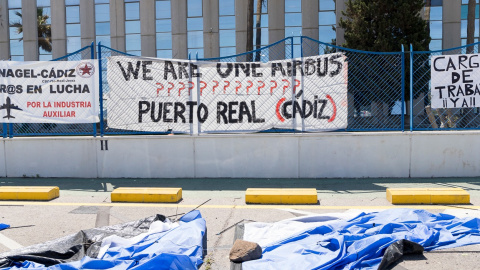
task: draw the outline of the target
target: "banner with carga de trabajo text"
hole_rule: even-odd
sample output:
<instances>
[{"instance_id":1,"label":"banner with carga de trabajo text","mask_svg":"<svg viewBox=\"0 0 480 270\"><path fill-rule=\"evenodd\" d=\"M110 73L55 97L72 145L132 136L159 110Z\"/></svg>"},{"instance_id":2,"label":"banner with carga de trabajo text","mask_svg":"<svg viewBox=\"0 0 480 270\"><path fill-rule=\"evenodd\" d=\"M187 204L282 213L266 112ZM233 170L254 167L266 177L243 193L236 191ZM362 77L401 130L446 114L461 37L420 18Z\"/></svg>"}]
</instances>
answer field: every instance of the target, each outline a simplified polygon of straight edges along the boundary
<instances>
[{"instance_id":1,"label":"banner with carga de trabajo text","mask_svg":"<svg viewBox=\"0 0 480 270\"><path fill-rule=\"evenodd\" d=\"M431 64L431 107L436 109L447 108L463 108L480 107L480 54L466 54L464 55L444 55L432 57Z\"/></svg>"},{"instance_id":2,"label":"banner with carga de trabajo text","mask_svg":"<svg viewBox=\"0 0 480 270\"><path fill-rule=\"evenodd\" d=\"M83 61L29 61L25 62L5 61L0 61L0 119L5 123L94 123L99 121L99 108L98 104L99 96L98 90L99 78L98 60L85 60Z\"/></svg>"},{"instance_id":3,"label":"banner with carga de trabajo text","mask_svg":"<svg viewBox=\"0 0 480 270\"><path fill-rule=\"evenodd\" d=\"M208 62L115 56L108 57L108 91L106 98L109 128L142 131L165 131L193 133L210 132L251 132L272 129L294 129L308 131L315 131L345 129L347 125L347 68L345 55L339 53L263 63L253 62Z\"/></svg>"}]
</instances>

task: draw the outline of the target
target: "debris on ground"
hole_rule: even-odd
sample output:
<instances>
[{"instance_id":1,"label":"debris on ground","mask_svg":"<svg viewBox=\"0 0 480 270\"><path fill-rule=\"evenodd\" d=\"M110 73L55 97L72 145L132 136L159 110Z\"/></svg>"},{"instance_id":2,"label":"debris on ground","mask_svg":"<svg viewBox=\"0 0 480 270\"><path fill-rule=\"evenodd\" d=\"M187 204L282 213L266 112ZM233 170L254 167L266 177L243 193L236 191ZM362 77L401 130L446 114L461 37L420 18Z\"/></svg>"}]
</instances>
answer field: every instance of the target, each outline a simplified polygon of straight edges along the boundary
<instances>
[{"instance_id":1,"label":"debris on ground","mask_svg":"<svg viewBox=\"0 0 480 270\"><path fill-rule=\"evenodd\" d=\"M390 209L385 211L370 213L362 213L352 218L344 219L339 215L331 214L300 217L274 223L248 223L244 224L243 240L259 243L263 251L261 259L242 263L242 270L257 269L378 269L387 248L398 241L404 239L420 245L426 251L451 248L480 243L480 218L459 218L446 214L434 214L424 210L416 209ZM393 254L387 253L393 263L400 254Z\"/></svg>"},{"instance_id":2,"label":"debris on ground","mask_svg":"<svg viewBox=\"0 0 480 270\"><path fill-rule=\"evenodd\" d=\"M43 269L47 266L49 270L84 269L133 269L137 270L148 269L197 269L203 262L203 246L206 229L206 223L199 211L195 210L183 216L176 222L172 222L163 215L157 215L132 222L80 231L78 233L40 244L31 246L0 254L0 266L3 270L24 269Z\"/></svg>"}]
</instances>

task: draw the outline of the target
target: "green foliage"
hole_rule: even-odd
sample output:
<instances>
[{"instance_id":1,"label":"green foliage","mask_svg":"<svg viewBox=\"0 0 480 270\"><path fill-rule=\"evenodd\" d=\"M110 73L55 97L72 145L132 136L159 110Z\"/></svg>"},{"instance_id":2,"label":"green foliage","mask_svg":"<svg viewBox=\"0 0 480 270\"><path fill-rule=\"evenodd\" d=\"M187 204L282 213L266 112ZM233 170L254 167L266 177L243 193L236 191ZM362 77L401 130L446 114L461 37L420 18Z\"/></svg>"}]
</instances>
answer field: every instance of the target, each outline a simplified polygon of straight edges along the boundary
<instances>
[{"instance_id":1,"label":"green foliage","mask_svg":"<svg viewBox=\"0 0 480 270\"><path fill-rule=\"evenodd\" d=\"M428 24L421 16L421 12L424 6L424 0L348 0L346 4L345 19L341 18L339 26L345 29L345 42L344 47L365 51L386 52L399 52L403 43L405 51L409 50L411 43L415 51L428 51L430 39ZM397 55L365 55L361 57L349 57L349 91L354 94L356 109L368 102L378 101L390 104L401 98L401 58ZM408 52L405 56L405 98L409 100L409 74L410 60ZM414 62L414 71L427 71L429 67L428 63L422 62L420 66ZM422 92L428 92L428 85L424 85L414 90L415 96Z\"/></svg>"},{"instance_id":2,"label":"green foliage","mask_svg":"<svg viewBox=\"0 0 480 270\"><path fill-rule=\"evenodd\" d=\"M422 19L420 15L424 5L424 0L349 0L346 4L346 12L342 12L346 19L341 18L339 26L345 29L345 38L346 42L344 46L350 48L369 51L386 52L399 51L402 43L407 49L410 43L413 45L414 50L421 51L427 50L431 39L429 34L427 22Z\"/></svg>"},{"instance_id":3,"label":"green foliage","mask_svg":"<svg viewBox=\"0 0 480 270\"><path fill-rule=\"evenodd\" d=\"M51 29L51 25L46 23L50 17L46 14L43 13L43 8L39 7L37 10L37 22L38 42L38 46L44 50L48 52L52 52L52 44L51 35L52 37ZM10 27L15 27L18 34L23 33L23 25L21 21L18 21L10 23ZM22 14L16 10L15 14L22 19ZM19 41L23 41L22 37Z\"/></svg>"}]
</instances>

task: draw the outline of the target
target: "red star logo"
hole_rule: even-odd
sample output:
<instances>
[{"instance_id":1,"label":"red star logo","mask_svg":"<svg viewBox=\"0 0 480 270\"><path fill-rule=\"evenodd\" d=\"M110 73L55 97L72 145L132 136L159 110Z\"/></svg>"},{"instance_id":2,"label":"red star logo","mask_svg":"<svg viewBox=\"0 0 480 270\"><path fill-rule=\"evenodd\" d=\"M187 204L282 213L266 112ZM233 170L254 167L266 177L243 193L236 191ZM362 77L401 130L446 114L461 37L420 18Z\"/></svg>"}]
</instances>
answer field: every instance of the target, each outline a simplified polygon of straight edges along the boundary
<instances>
[{"instance_id":1,"label":"red star logo","mask_svg":"<svg viewBox=\"0 0 480 270\"><path fill-rule=\"evenodd\" d=\"M84 64L86 65L82 68L78 68L82 71L82 74L80 75L84 75L86 74L91 75L91 72L89 72L93 69L90 67L89 68L87 64Z\"/></svg>"}]
</instances>

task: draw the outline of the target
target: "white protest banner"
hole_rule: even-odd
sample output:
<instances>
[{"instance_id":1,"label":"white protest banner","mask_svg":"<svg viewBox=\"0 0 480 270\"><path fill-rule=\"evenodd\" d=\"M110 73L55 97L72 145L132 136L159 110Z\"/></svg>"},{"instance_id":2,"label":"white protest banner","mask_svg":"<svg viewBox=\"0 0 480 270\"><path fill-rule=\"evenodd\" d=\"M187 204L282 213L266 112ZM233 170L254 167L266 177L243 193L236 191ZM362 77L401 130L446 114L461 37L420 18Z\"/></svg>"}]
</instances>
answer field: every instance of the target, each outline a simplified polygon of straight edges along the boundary
<instances>
[{"instance_id":1,"label":"white protest banner","mask_svg":"<svg viewBox=\"0 0 480 270\"><path fill-rule=\"evenodd\" d=\"M108 58L108 72L107 77L109 90L107 96L108 127L140 131L162 131L189 132L195 129L199 132L249 132L266 130L271 128L286 129L299 129L310 131L344 129L347 125L347 69L344 55L339 53L263 63L253 62L208 62L115 56Z\"/></svg>"},{"instance_id":2,"label":"white protest banner","mask_svg":"<svg viewBox=\"0 0 480 270\"><path fill-rule=\"evenodd\" d=\"M467 54L465 55L443 55L431 57L431 107L435 109L444 108L463 108L480 107L480 59L479 54Z\"/></svg>"},{"instance_id":3,"label":"white protest banner","mask_svg":"<svg viewBox=\"0 0 480 270\"><path fill-rule=\"evenodd\" d=\"M29 61L25 62L9 61L0 61L0 117L4 123L92 123L99 122L99 108L98 104L99 96L98 90L99 72L97 60L85 60L83 61Z\"/></svg>"}]
</instances>

